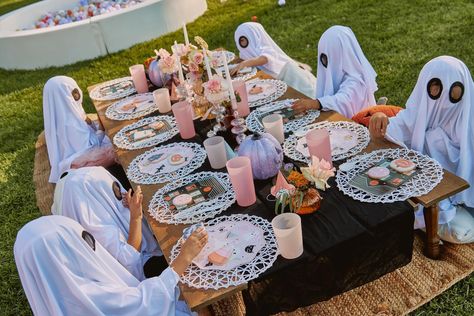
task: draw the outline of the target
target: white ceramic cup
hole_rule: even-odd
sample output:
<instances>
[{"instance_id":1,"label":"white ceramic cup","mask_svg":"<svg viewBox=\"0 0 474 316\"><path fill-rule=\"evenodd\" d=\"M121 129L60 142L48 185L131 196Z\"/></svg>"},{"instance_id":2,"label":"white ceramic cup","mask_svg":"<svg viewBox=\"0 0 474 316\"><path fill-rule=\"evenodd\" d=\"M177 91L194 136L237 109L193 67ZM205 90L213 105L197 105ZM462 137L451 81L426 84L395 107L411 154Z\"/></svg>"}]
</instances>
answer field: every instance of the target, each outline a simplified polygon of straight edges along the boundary
<instances>
[{"instance_id":1,"label":"white ceramic cup","mask_svg":"<svg viewBox=\"0 0 474 316\"><path fill-rule=\"evenodd\" d=\"M279 215L278 215L273 219L271 223L275 234L278 246L280 253L284 258L289 259L294 259L300 256L303 252L303 241L302 234L301 219L299 215L294 213L284 213Z\"/></svg>"},{"instance_id":2,"label":"white ceramic cup","mask_svg":"<svg viewBox=\"0 0 474 316\"><path fill-rule=\"evenodd\" d=\"M264 124L265 131L275 137L280 144L284 142L284 138L283 117L279 114L272 114L265 116L262 120L263 126Z\"/></svg>"},{"instance_id":3,"label":"white ceramic cup","mask_svg":"<svg viewBox=\"0 0 474 316\"><path fill-rule=\"evenodd\" d=\"M206 139L203 144L207 153L210 164L213 169L220 169L226 167L227 157L224 138L220 136L215 136Z\"/></svg>"}]
</instances>

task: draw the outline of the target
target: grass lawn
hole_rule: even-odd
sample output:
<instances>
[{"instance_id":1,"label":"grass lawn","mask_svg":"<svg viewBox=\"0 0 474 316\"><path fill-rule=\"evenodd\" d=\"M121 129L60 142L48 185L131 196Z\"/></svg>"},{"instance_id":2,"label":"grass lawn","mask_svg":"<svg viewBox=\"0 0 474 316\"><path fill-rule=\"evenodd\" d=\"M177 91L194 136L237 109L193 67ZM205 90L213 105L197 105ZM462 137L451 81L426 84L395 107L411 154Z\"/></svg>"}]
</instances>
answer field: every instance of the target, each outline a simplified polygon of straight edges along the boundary
<instances>
[{"instance_id":1,"label":"grass lawn","mask_svg":"<svg viewBox=\"0 0 474 316\"><path fill-rule=\"evenodd\" d=\"M474 2L467 0L431 0L375 1L287 0L286 7L278 8L276 0L229 0L222 4L217 0L208 1L209 9L204 16L188 26L189 35L199 35L206 39L211 47L226 47L236 52L232 34L238 25L255 15L274 39L290 56L315 68L318 39L325 29L334 24L348 25L353 29L367 57L377 72L379 89L376 97L387 96L390 104L403 105L412 90L422 66L432 58L441 55L452 55L464 61L470 69L474 71L474 50L473 41L474 17ZM7 71L0 69L0 285L0 315L25 315L31 313L16 270L12 250L17 231L26 223L41 215L36 207L32 178L35 139L43 128L42 105L42 88L47 79L56 75L66 75L75 78L84 92L89 85L127 75L129 65L139 63L152 54L154 48L169 47L176 40L182 41L182 32L176 32L112 55L64 67L30 71ZM474 315L474 276L470 276L413 313L417 315ZM2 0L0 4L0 15L35 1L31 0ZM88 112L92 111L91 100L85 95L85 107Z\"/></svg>"}]
</instances>

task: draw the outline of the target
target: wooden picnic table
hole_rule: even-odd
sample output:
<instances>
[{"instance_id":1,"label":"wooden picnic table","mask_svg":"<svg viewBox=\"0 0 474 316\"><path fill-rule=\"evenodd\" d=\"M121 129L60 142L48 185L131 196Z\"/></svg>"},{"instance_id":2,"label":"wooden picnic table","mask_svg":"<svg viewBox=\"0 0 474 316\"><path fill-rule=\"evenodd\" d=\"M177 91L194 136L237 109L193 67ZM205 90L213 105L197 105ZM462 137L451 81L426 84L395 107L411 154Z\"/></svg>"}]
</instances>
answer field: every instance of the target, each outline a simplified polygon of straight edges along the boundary
<instances>
[{"instance_id":1,"label":"wooden picnic table","mask_svg":"<svg viewBox=\"0 0 474 316\"><path fill-rule=\"evenodd\" d=\"M412 198L414 202L422 204L425 208L424 212L427 230L425 245L426 255L431 258L438 258L440 252L437 232L438 222L438 202L469 187L466 181L445 170L443 180L429 193L423 196ZM145 216L167 260L169 261L171 250L181 236L183 229L188 225L171 225L160 223L151 217L147 210L150 201L157 190L164 186L164 184L154 184L152 185L141 185L144 198L143 203ZM215 290L195 289L179 283L182 295L192 310L198 310L246 288L246 284ZM114 101L93 101L100 121L110 139L122 128L138 120L118 121L108 119L105 115L106 108ZM125 171L135 157L149 150L149 148L129 151L115 147L118 159ZM372 139L364 152L370 152L377 149L394 148L398 146L386 140L376 140ZM322 113L315 121L352 121L336 112L328 111ZM307 97L292 88L288 87L287 92L279 99L300 98ZM261 78L273 78L262 72L258 72L257 76ZM87 87L89 92L96 86ZM135 183L131 182L132 187L137 187Z\"/></svg>"}]
</instances>

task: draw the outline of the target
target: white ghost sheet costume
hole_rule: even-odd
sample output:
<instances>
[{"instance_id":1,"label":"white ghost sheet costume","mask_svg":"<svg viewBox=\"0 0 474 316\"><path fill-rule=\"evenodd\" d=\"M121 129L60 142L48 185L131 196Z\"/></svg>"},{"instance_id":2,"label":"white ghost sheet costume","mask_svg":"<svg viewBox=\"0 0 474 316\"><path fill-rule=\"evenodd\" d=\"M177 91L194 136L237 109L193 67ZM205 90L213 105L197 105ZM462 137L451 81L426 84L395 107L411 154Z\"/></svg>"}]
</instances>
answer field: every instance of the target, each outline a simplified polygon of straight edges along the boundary
<instances>
[{"instance_id":1,"label":"white ghost sheet costume","mask_svg":"<svg viewBox=\"0 0 474 316\"><path fill-rule=\"evenodd\" d=\"M265 30L261 24L254 22L246 22L238 26L235 32L234 37L236 45L239 50L239 55L241 59L246 60L263 56L267 58L268 62L265 65L257 67L275 78L285 81L289 85L309 97L314 98L314 91L316 84L316 78L311 72L300 67L298 63L291 58L277 45ZM246 38L248 44L245 48L240 45L240 37Z\"/></svg>"},{"instance_id":2,"label":"white ghost sheet costume","mask_svg":"<svg viewBox=\"0 0 474 316\"><path fill-rule=\"evenodd\" d=\"M45 133L47 147L51 170L49 182L56 183L62 173L70 168L73 161L81 156L86 154L95 147L106 146L112 150L112 146L110 140L104 134L94 123L90 125L86 122L86 114L82 106L82 92L75 81L72 78L64 76L57 76L48 80L43 89L43 110ZM71 93L76 89L80 92L80 99L76 101Z\"/></svg>"},{"instance_id":3,"label":"white ghost sheet costume","mask_svg":"<svg viewBox=\"0 0 474 316\"><path fill-rule=\"evenodd\" d=\"M441 56L429 61L420 72L416 85L406 104L406 109L402 110L398 115L389 119L386 138L392 141L426 154L435 159L446 169L469 182L471 187L447 199L440 202L439 224L446 223L457 226L461 225L464 233L454 232L454 238L443 238L452 242L474 242L474 219L461 205L474 208L474 169L473 165L474 149L474 85L469 70L463 62L453 57L447 56ZM415 228L421 228L425 226L421 209L416 214ZM457 86L463 91L460 99L453 99L452 89ZM434 84L441 87L436 95L432 95L430 88ZM439 233L442 238L447 226L440 225ZM457 223L462 219L462 223Z\"/></svg>"},{"instance_id":4,"label":"white ghost sheet costume","mask_svg":"<svg viewBox=\"0 0 474 316\"><path fill-rule=\"evenodd\" d=\"M130 210L123 205L121 194L126 192L115 177L102 167L84 167L84 168L68 170L67 174L60 179L56 185L52 210L53 214L66 216L73 219L79 223L99 241L104 248L133 275L140 280L144 280L143 266L150 257L162 255L161 250L144 218L142 224L142 234L141 251L139 252L127 242L129 236L130 218ZM116 186L115 194L113 186Z\"/></svg>"},{"instance_id":5,"label":"white ghost sheet costume","mask_svg":"<svg viewBox=\"0 0 474 316\"><path fill-rule=\"evenodd\" d=\"M35 315L178 315L190 315L190 311L184 302L178 300L179 292L177 285L179 278L172 268L168 268L158 277L150 278L140 282L112 257L92 235L87 233L80 224L66 217L53 215L41 217L28 223L18 233L14 247L14 256L21 281L32 310Z\"/></svg>"},{"instance_id":6,"label":"white ghost sheet costume","mask_svg":"<svg viewBox=\"0 0 474 316\"><path fill-rule=\"evenodd\" d=\"M352 118L357 113L365 108L376 104L374 93L378 89L376 81L376 73L364 54L353 32L349 27L339 26L332 26L322 34L318 44L318 56L316 96L322 106L323 110L332 110L338 112L348 118Z\"/></svg>"}]
</instances>

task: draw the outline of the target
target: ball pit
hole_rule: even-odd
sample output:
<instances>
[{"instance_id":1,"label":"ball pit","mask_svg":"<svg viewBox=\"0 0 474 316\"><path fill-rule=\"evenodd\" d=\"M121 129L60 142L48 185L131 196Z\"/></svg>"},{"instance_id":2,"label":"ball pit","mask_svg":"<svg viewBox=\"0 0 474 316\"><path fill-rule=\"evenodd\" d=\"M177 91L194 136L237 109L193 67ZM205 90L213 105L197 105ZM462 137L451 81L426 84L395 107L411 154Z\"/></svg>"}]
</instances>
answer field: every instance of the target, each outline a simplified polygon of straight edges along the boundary
<instances>
[{"instance_id":1,"label":"ball pit","mask_svg":"<svg viewBox=\"0 0 474 316\"><path fill-rule=\"evenodd\" d=\"M63 23L58 23L51 27L36 28L35 23L40 19L42 14L50 12L68 11L77 7L80 0L45 0L19 9L0 17L0 68L9 69L32 69L64 65L101 56L127 48L135 44L152 39L181 28L183 22L188 23L196 19L207 10L207 4L205 0L148 0L134 1L133 5L119 9L114 10L73 22ZM178 42L184 39L177 38Z\"/></svg>"}]
</instances>

